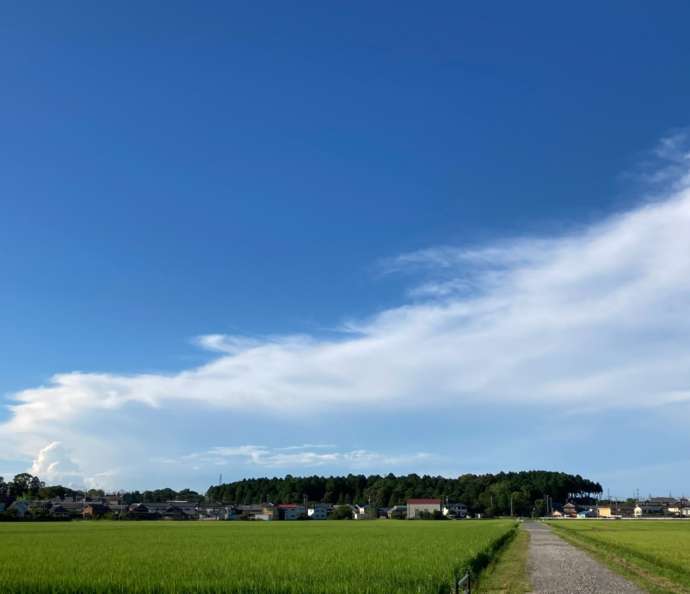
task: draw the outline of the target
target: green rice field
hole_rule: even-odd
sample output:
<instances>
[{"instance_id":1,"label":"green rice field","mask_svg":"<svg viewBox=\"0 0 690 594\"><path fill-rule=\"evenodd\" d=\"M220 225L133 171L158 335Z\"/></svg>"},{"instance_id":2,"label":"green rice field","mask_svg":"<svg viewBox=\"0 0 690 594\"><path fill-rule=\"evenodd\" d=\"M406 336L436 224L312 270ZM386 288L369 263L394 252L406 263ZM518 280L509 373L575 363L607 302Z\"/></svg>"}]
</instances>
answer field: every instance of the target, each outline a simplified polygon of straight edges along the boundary
<instances>
[{"instance_id":1,"label":"green rice field","mask_svg":"<svg viewBox=\"0 0 690 594\"><path fill-rule=\"evenodd\" d=\"M129 522L104 521L53 523L0 523L0 592L44 593L123 592L150 593L396 593L427 593L448 592L454 576L489 553L493 545L511 531L515 524L511 521L491 520L445 522L384 520L364 522L333 521L309 522Z\"/></svg>"},{"instance_id":2,"label":"green rice field","mask_svg":"<svg viewBox=\"0 0 690 594\"><path fill-rule=\"evenodd\" d=\"M628 576L651 592L664 593L668 592L679 593L690 592L690 521L680 520L629 520L609 521L570 520L549 522L561 536L589 551L615 569Z\"/></svg>"}]
</instances>

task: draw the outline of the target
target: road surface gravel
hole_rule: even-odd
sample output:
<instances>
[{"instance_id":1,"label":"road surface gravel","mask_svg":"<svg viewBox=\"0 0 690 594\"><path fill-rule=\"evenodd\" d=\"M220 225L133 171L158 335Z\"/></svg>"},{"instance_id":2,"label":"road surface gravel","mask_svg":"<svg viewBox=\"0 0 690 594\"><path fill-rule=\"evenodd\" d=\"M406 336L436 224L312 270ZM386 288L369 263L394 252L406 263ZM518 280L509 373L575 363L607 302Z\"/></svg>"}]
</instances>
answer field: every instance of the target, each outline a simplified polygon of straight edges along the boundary
<instances>
[{"instance_id":1,"label":"road surface gravel","mask_svg":"<svg viewBox=\"0 0 690 594\"><path fill-rule=\"evenodd\" d=\"M528 571L534 592L542 594L558 594L573 593L602 594L606 593L625 594L641 594L645 591L613 572L581 550L568 543L558 536L545 524L538 522L525 522L523 526L530 536L528 556Z\"/></svg>"}]
</instances>

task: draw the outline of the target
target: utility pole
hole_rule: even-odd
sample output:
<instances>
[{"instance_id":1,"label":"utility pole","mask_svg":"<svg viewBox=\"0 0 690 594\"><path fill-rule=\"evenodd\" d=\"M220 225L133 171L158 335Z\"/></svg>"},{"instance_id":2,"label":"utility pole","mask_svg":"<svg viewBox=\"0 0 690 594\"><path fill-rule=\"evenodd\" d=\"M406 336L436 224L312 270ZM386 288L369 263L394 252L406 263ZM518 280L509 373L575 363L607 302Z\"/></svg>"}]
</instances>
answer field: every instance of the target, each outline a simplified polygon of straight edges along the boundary
<instances>
[{"instance_id":1,"label":"utility pole","mask_svg":"<svg viewBox=\"0 0 690 594\"><path fill-rule=\"evenodd\" d=\"M510 498L510 515L512 518L514 514L513 511L513 494L511 491Z\"/></svg>"}]
</instances>

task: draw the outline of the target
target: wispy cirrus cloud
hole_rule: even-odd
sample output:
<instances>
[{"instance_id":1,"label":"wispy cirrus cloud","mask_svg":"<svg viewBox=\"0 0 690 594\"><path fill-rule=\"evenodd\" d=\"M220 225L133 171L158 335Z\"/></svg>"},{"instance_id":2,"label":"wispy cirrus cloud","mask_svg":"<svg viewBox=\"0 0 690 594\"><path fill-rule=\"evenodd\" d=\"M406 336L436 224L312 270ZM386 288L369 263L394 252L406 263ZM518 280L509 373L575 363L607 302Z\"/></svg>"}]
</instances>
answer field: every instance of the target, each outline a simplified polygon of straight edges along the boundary
<instances>
[{"instance_id":1,"label":"wispy cirrus cloud","mask_svg":"<svg viewBox=\"0 0 690 594\"><path fill-rule=\"evenodd\" d=\"M205 465L226 466L228 462L239 463L269 469L300 468L321 467L327 465L331 468L343 467L350 470L359 470L380 467L395 467L432 459L431 454L424 452L417 452L410 454L388 454L361 449L345 451L338 451L333 446L317 444L313 445L291 446L273 448L259 445L219 446L200 452L189 453L177 458L156 458L152 461L178 465Z\"/></svg>"},{"instance_id":2,"label":"wispy cirrus cloud","mask_svg":"<svg viewBox=\"0 0 690 594\"><path fill-rule=\"evenodd\" d=\"M399 256L386 262L388 272L412 272L419 281L413 302L384 311L349 326L350 333L338 338L298 335L265 338L212 335L197 338L198 344L218 354L210 363L173 374L60 373L46 385L15 393L8 420L0 426L0 436L13 456L32 459L47 444L60 441L75 452L74 459L85 476L95 474L106 460L113 466L122 465L113 441L143 444L151 427L132 423L145 410L184 416L189 407L211 419L219 415L252 415L258 428L268 419L279 419L287 425L346 410L361 410L377 418L393 419L402 411L434 409L452 411L472 406L513 405L596 411L641 409L689 402L690 362L690 196L687 153L679 153L683 145L678 139L664 143L664 152L674 151L674 176L662 198L564 236L502 240L483 247L441 246ZM245 450L205 450L205 460L238 460L260 466L290 467L307 463L353 465L366 459L385 468L392 460L362 450L282 452L274 447L241 446ZM385 425L388 436L409 430L390 421ZM170 444L160 443L150 448L164 450Z\"/></svg>"}]
</instances>

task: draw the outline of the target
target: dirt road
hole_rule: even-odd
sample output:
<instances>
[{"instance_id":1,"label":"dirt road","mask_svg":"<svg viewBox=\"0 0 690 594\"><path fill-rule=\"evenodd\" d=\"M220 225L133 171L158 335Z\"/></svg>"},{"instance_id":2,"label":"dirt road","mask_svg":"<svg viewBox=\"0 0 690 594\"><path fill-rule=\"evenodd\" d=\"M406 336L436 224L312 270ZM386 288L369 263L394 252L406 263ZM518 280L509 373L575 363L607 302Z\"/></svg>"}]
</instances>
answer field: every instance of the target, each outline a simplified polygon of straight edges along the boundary
<instances>
[{"instance_id":1,"label":"dirt road","mask_svg":"<svg viewBox=\"0 0 690 594\"><path fill-rule=\"evenodd\" d=\"M527 522L523 525L530 535L528 562L528 569L534 592L545 594L577 593L598 594L643 594L643 590L607 568L584 552L560 538L545 524L537 522Z\"/></svg>"}]
</instances>

